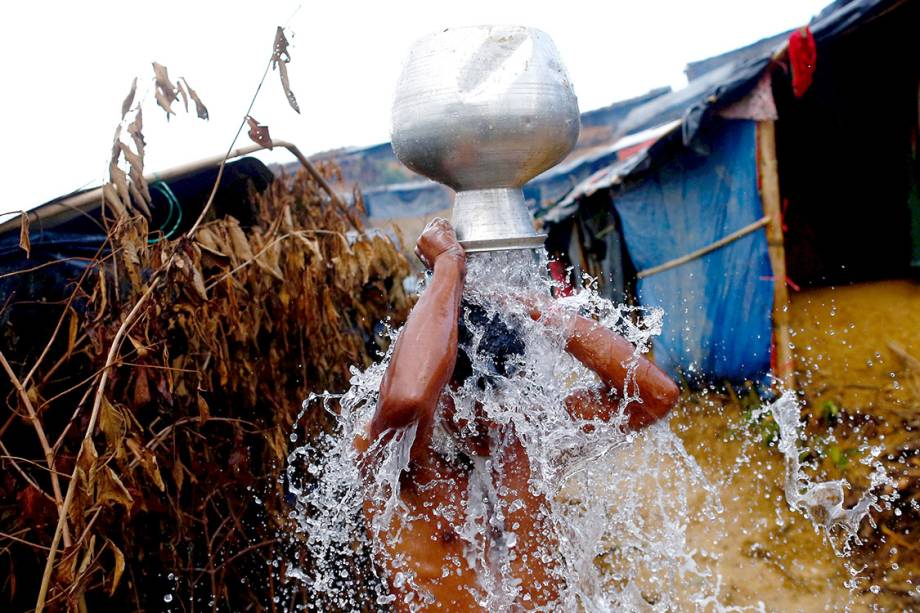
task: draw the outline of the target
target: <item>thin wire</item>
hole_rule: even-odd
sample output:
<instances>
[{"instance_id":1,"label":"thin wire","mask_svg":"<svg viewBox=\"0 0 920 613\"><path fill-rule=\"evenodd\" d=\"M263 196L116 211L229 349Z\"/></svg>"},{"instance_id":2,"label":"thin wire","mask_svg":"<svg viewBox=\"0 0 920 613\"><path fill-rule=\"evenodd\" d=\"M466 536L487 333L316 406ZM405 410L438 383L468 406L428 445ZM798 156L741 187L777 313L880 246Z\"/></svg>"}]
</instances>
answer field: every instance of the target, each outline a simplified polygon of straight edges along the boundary
<instances>
[{"instance_id":1,"label":"thin wire","mask_svg":"<svg viewBox=\"0 0 920 613\"><path fill-rule=\"evenodd\" d=\"M148 239L148 244L154 244L162 240L172 238L178 229L182 221L182 207L175 195L167 183L163 181L156 181L149 186L160 192L166 199L169 205L169 212L166 220L161 228L162 231L169 223L173 216L174 209L177 215L176 219L171 228L160 237Z\"/></svg>"}]
</instances>

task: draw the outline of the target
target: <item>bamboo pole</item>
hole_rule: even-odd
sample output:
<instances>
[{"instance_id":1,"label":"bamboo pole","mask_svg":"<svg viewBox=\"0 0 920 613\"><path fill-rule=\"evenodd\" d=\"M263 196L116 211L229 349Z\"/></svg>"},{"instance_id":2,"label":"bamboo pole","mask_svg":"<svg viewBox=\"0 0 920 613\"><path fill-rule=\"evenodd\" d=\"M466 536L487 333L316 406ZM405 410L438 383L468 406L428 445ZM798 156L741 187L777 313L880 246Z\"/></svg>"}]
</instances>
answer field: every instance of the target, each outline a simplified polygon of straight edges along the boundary
<instances>
[{"instance_id":1,"label":"bamboo pole","mask_svg":"<svg viewBox=\"0 0 920 613\"><path fill-rule=\"evenodd\" d=\"M712 243L687 254L668 261L662 264L640 271L636 275L639 280L677 267L694 260L719 249L767 225L770 221L769 216L765 216L760 219L740 229L735 231Z\"/></svg>"},{"instance_id":2,"label":"bamboo pole","mask_svg":"<svg viewBox=\"0 0 920 613\"><path fill-rule=\"evenodd\" d=\"M760 191L764 213L769 219L766 228L768 251L773 274L774 296L772 319L777 361L776 366L776 374L786 387L791 389L795 386L793 354L791 348L789 301L786 279L786 265L781 213L781 205L775 135L775 122L771 120L758 121L756 130L758 172Z\"/></svg>"}]
</instances>

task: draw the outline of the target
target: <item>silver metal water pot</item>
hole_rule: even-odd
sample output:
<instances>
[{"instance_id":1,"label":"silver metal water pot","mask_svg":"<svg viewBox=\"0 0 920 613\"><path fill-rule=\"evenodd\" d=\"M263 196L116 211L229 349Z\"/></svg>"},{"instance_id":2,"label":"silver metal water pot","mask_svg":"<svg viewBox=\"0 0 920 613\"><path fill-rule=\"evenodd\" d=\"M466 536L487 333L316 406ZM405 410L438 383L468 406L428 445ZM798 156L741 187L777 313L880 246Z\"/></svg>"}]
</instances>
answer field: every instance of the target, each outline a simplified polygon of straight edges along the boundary
<instances>
[{"instance_id":1,"label":"silver metal water pot","mask_svg":"<svg viewBox=\"0 0 920 613\"><path fill-rule=\"evenodd\" d=\"M537 233L520 189L527 181L561 161L573 148L580 132L579 110L572 85L550 36L538 30L515 26L477 26L446 29L422 38L413 45L398 82L392 113L391 143L398 158L412 170L450 187L456 192L452 221L462 245L468 252L541 247L545 236Z\"/></svg>"}]
</instances>

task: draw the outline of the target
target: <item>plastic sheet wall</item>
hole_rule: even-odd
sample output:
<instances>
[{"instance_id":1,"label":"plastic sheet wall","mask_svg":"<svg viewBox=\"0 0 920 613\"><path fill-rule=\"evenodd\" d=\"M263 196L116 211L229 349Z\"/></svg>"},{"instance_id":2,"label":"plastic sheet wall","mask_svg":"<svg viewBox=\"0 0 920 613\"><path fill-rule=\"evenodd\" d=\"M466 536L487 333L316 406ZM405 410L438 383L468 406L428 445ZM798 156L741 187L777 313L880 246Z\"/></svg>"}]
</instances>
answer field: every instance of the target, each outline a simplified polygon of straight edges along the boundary
<instances>
[{"instance_id":1,"label":"plastic sheet wall","mask_svg":"<svg viewBox=\"0 0 920 613\"><path fill-rule=\"evenodd\" d=\"M773 287L764 229L760 229L717 250L682 265L639 280L637 290L640 304L664 308L664 330L655 343L655 359L670 374L712 380L761 380L770 368L771 326ZM687 149L639 179L637 183L616 196L613 202L620 216L627 249L638 271L644 270L699 249L763 217L763 211L757 188L755 126L753 121L716 120L704 137L710 155L699 155Z\"/></svg>"}]
</instances>

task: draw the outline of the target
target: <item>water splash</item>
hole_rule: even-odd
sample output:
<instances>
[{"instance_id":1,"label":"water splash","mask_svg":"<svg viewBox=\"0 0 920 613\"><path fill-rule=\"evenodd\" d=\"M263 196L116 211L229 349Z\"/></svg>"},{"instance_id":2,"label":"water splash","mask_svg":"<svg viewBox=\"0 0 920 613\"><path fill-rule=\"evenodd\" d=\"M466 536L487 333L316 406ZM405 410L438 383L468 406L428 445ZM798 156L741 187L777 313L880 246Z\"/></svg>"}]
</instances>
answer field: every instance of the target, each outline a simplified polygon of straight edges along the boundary
<instances>
[{"instance_id":1,"label":"water splash","mask_svg":"<svg viewBox=\"0 0 920 613\"><path fill-rule=\"evenodd\" d=\"M618 398L621 412L608 421L573 419L563 401L573 392L599 387L598 377L565 352L562 331L533 321L514 294L548 293L544 261L522 250L470 256L464 299L501 318L521 334L525 349L506 374L496 374L491 356L478 350L483 331L467 320L473 335L466 345L474 375L444 392L455 408L450 417L439 407L431 446L446 466L462 466L462 477L452 470L434 475L425 488L452 488L454 503L419 508L408 501L404 487L414 477L409 455L415 432L412 428L375 442L365 454L354 447L376 408L378 391L392 352L366 370L353 369L348 392L313 396L304 403L304 413L323 409L333 416L336 428L290 453L287 474L295 505L291 515L310 555L287 571L287 578L307 587L314 596L307 610L423 610L437 601L404 545L433 524L448 526L461 545L456 555L445 557L441 576L445 582L460 579L464 571L477 577L467 589L483 610L672 611L676 610L763 611L765 606L727 607L720 602L721 581L715 557L689 545L688 525L714 520L722 510L717 493L665 420L639 433L625 431L624 406L639 399L634 367L661 329L662 311L612 304L591 289L554 301L564 317L588 314L635 345ZM787 462L786 497L790 504L830 534L844 530L844 549L878 499L869 492L849 510L842 507L844 482L813 483L804 473L797 454L799 407L789 394L760 410L772 413L780 429L780 448ZM491 423L489 457L471 454L460 435L474 433L477 416ZM509 454L521 452L526 459L528 478L514 489ZM537 533L520 526L526 500L539 500ZM556 586L542 602L532 585L543 581ZM528 576L527 554L545 573ZM885 483L883 472L875 471L872 487ZM703 504L690 502L702 494Z\"/></svg>"},{"instance_id":2,"label":"water splash","mask_svg":"<svg viewBox=\"0 0 920 613\"><path fill-rule=\"evenodd\" d=\"M880 511L889 507L896 495L877 494L886 485L896 492L896 485L877 458L882 448L870 448L868 454L860 461L873 468L869 476L870 483L853 505L847 508L844 503L846 491L852 488L847 480L816 481L807 473L800 460L801 450L800 441L802 437L800 416L801 408L794 392L785 391L778 399L762 408L759 413L770 412L779 429L778 449L784 456L785 470L784 495L789 506L801 513L818 529L822 530L838 555L842 557L848 556L853 545L861 544L858 533L863 521L867 520L874 528L875 524L870 514L872 510Z\"/></svg>"}]
</instances>

